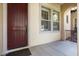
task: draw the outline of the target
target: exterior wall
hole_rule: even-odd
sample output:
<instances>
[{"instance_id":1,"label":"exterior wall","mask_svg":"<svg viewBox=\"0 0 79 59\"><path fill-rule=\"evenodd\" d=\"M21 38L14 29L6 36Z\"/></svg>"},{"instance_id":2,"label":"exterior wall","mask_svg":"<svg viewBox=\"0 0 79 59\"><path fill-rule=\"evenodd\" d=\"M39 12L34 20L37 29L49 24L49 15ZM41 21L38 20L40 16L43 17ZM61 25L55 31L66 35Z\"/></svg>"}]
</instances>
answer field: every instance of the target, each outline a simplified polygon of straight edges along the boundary
<instances>
[{"instance_id":1,"label":"exterior wall","mask_svg":"<svg viewBox=\"0 0 79 59\"><path fill-rule=\"evenodd\" d=\"M66 38L64 38L69 40L71 37L71 31L65 31L66 35Z\"/></svg>"},{"instance_id":2,"label":"exterior wall","mask_svg":"<svg viewBox=\"0 0 79 59\"><path fill-rule=\"evenodd\" d=\"M33 4L30 3L29 6L29 12L28 10L29 14L28 25L29 23L28 28L28 36L29 42L29 46L33 46L46 43L58 40L60 40L60 35L63 40L64 35L63 37L64 31L63 33L64 27L64 22L63 24L64 20L63 15L65 11L66 9L67 11L67 8L73 7L77 5L75 4L64 4L61 6L61 10L60 10L60 6L56 4L41 4L49 8L54 9L60 11L62 11L61 14L61 18L60 16L61 20L61 24L60 22L61 26L61 28L62 28L60 33L60 31L58 32L40 32L40 18L41 20L40 15L40 4L35 4L37 3ZM2 52L3 45L2 44L3 40L2 36L3 38L3 32L2 34L3 30L2 28L4 27L2 27L3 23L3 7L2 6L4 5L0 4L0 55ZM61 32L61 36L60 34ZM77 26L78 26L78 25L77 24ZM78 29L79 29L79 28L78 27ZM78 34L79 34L79 33L78 32ZM78 41L79 41L79 40L78 39Z\"/></svg>"},{"instance_id":3,"label":"exterior wall","mask_svg":"<svg viewBox=\"0 0 79 59\"><path fill-rule=\"evenodd\" d=\"M29 4L29 45L32 46L39 45L40 44L44 44L50 42L57 41L55 40L60 40L60 31L58 32L41 32L40 29L40 23L41 25L40 21L41 23L40 10L41 10L40 6L42 5L51 9L54 9L60 11L60 6L56 4Z\"/></svg>"},{"instance_id":4,"label":"exterior wall","mask_svg":"<svg viewBox=\"0 0 79 59\"><path fill-rule=\"evenodd\" d=\"M63 39L70 39L71 35L71 10L69 9L67 9L64 14L64 31L65 35L64 33L65 38ZM67 21L67 15L68 17L68 24Z\"/></svg>"},{"instance_id":5,"label":"exterior wall","mask_svg":"<svg viewBox=\"0 0 79 59\"><path fill-rule=\"evenodd\" d=\"M66 4L62 4L61 7L61 39L64 40L64 33L65 35L64 30L64 12L69 8L71 8L77 6L77 4L75 3L64 3Z\"/></svg>"},{"instance_id":6,"label":"exterior wall","mask_svg":"<svg viewBox=\"0 0 79 59\"><path fill-rule=\"evenodd\" d=\"M66 31L67 30L71 30L71 12L72 11L68 10L66 12L65 10L64 17L64 30ZM67 21L67 15L68 17L68 24Z\"/></svg>"},{"instance_id":7,"label":"exterior wall","mask_svg":"<svg viewBox=\"0 0 79 59\"><path fill-rule=\"evenodd\" d=\"M3 23L2 25L3 21L2 23L3 19L3 6L4 5L0 4L0 56L2 52L2 44L3 40L2 39L3 35L2 37L3 33L2 34L3 31L2 27Z\"/></svg>"},{"instance_id":8,"label":"exterior wall","mask_svg":"<svg viewBox=\"0 0 79 59\"><path fill-rule=\"evenodd\" d=\"M44 44L49 42L52 42L57 40L60 40L60 34L61 32L59 31L58 32L54 32L52 31L52 32L42 32L40 31L40 23L41 21L40 20L42 19L40 18L40 10L41 10L40 6L42 5L51 9L53 9L56 10L60 12L60 6L56 4L38 4L38 3L30 3L30 4L28 4L28 40L30 41L28 43L29 43L29 46L28 47L36 46L36 45ZM8 52L5 50L6 49L6 46L3 45L2 41L3 42L3 37L5 37L5 36L3 36L3 29L2 28L3 28L3 5L2 4L0 4L0 54L3 53L2 51L3 50L3 46L4 46L5 49L4 50L5 52ZM5 8L5 12L6 12L6 8ZM4 15L6 17L7 15ZM5 43L7 40L5 40ZM6 31L6 29L4 29ZM5 32L7 34L7 32ZM7 38L4 38L7 39ZM5 7L6 7L6 6ZM5 13L4 13L5 14ZM5 18L4 18L5 19ZM7 22L7 21L6 21ZM6 23L7 24L7 23ZM7 43L6 43L7 44Z\"/></svg>"}]
</instances>

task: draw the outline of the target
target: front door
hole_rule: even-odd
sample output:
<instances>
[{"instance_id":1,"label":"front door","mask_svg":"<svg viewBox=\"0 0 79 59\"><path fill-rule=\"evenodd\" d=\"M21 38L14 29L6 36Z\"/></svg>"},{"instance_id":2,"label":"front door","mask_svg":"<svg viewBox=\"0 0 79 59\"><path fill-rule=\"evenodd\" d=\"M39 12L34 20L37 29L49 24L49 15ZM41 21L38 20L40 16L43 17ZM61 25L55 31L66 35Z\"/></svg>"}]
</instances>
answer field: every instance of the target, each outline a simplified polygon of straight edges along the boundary
<instances>
[{"instance_id":1,"label":"front door","mask_svg":"<svg viewBox=\"0 0 79 59\"><path fill-rule=\"evenodd\" d=\"M28 45L28 29L27 31L28 27L28 4L22 3L10 3L8 4L7 5L7 16L8 14L7 19L8 19L7 23L8 29L7 28L8 36L8 49L11 49L23 47Z\"/></svg>"}]
</instances>

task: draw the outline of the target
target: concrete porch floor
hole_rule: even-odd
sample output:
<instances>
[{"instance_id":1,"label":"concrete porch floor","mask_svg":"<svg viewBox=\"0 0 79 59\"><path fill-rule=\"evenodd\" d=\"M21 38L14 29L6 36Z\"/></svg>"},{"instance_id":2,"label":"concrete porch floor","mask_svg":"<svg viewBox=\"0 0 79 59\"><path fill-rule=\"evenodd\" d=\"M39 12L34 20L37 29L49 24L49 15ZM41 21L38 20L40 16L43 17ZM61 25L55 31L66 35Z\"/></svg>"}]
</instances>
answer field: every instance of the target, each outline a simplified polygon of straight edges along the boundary
<instances>
[{"instance_id":1,"label":"concrete porch floor","mask_svg":"<svg viewBox=\"0 0 79 59\"><path fill-rule=\"evenodd\" d=\"M57 41L46 44L33 47L30 48L30 50L32 54L31 56L77 56L77 43L76 43L69 41L65 40L67 41Z\"/></svg>"}]
</instances>

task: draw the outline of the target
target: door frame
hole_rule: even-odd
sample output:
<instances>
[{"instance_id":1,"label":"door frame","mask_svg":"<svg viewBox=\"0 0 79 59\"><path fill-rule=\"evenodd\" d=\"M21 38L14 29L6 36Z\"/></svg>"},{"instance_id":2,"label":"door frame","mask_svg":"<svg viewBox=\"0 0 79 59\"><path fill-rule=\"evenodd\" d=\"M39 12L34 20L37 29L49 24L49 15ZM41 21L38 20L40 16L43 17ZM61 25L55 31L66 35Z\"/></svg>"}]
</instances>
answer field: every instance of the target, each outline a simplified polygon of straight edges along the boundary
<instances>
[{"instance_id":1,"label":"door frame","mask_svg":"<svg viewBox=\"0 0 79 59\"><path fill-rule=\"evenodd\" d=\"M2 50L2 55L4 55L10 52L13 52L13 51L18 51L18 50L25 49L25 48L29 48L29 44L26 46L25 47L15 48L15 49L8 50L7 45L8 42L7 42L7 3L3 3L3 43L2 43L2 48L3 50ZM29 38L28 38L28 43L29 43ZM29 34L27 33L27 35ZM29 15L28 16L29 17ZM29 8L28 8L29 9ZM29 10L28 11L29 11ZM28 27L27 28L28 28Z\"/></svg>"}]
</instances>

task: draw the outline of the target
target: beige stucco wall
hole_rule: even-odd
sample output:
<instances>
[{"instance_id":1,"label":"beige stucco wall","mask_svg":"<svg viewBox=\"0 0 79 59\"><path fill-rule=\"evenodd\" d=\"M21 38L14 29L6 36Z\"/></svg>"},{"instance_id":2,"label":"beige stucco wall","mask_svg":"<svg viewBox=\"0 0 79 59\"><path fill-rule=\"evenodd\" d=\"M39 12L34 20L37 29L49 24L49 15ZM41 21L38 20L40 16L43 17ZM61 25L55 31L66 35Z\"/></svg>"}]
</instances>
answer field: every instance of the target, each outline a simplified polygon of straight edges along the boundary
<instances>
[{"instance_id":1,"label":"beige stucco wall","mask_svg":"<svg viewBox=\"0 0 79 59\"><path fill-rule=\"evenodd\" d=\"M57 41L55 40L60 40L60 31L58 32L52 32L54 31L50 32L41 32L40 29L40 23L41 25L40 21L41 23L40 10L41 10L40 6L42 5L53 10L54 9L60 12L60 6L56 4L40 4L36 3L34 4L29 4L29 21L28 19L29 23L28 22L29 26L29 45L32 46L39 45L40 44L44 44L50 42Z\"/></svg>"},{"instance_id":2,"label":"beige stucco wall","mask_svg":"<svg viewBox=\"0 0 79 59\"><path fill-rule=\"evenodd\" d=\"M64 12L69 8L71 8L77 6L77 4L75 3L65 3L61 5L61 38L63 41L64 37Z\"/></svg>"},{"instance_id":3,"label":"beige stucco wall","mask_svg":"<svg viewBox=\"0 0 79 59\"><path fill-rule=\"evenodd\" d=\"M65 34L66 39L70 40L71 36L71 31L65 31L66 35Z\"/></svg>"},{"instance_id":4,"label":"beige stucco wall","mask_svg":"<svg viewBox=\"0 0 79 59\"><path fill-rule=\"evenodd\" d=\"M4 5L0 4L0 56L2 52L2 35L3 29L2 31L2 26L3 14L3 6Z\"/></svg>"}]
</instances>

